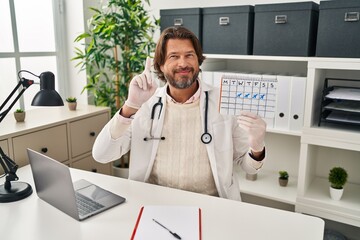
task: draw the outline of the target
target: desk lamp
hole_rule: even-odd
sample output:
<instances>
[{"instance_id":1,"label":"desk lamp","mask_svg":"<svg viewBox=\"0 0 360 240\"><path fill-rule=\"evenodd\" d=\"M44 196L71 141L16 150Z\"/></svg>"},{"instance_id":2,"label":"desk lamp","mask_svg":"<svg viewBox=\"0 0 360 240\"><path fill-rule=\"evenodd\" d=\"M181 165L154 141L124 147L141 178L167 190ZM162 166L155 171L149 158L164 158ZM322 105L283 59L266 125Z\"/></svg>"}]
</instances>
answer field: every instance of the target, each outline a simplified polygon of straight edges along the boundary
<instances>
[{"instance_id":1,"label":"desk lamp","mask_svg":"<svg viewBox=\"0 0 360 240\"><path fill-rule=\"evenodd\" d=\"M64 105L63 101L60 96L55 90L55 78L53 72L43 72L38 76L30 72L25 70L21 70L18 74L20 80L16 86L3 103L0 107L0 122L2 121L27 88L34 84L34 81L19 76L21 72L25 72L30 74L36 77L40 78L40 90L35 96L32 102L32 106L62 106ZM18 166L15 162L6 155L0 147L0 164L4 170L6 179L4 184L0 186L0 203L17 201L25 198L31 195L33 191L31 186L27 183L23 182L14 182L19 179L16 173ZM12 102L7 109L1 112L4 107L17 91L21 87L19 86L23 86L21 90Z\"/></svg>"}]
</instances>

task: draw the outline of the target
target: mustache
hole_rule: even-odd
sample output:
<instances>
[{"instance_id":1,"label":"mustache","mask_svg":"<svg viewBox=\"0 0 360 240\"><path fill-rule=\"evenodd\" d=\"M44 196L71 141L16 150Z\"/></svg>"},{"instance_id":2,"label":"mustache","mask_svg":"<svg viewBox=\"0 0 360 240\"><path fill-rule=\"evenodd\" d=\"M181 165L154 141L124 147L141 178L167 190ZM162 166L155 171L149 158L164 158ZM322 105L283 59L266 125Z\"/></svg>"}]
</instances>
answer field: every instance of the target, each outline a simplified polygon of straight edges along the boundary
<instances>
[{"instance_id":1,"label":"mustache","mask_svg":"<svg viewBox=\"0 0 360 240\"><path fill-rule=\"evenodd\" d=\"M183 71L189 71L194 72L194 68L192 67L185 67L183 68L178 68L174 70L175 73Z\"/></svg>"}]
</instances>

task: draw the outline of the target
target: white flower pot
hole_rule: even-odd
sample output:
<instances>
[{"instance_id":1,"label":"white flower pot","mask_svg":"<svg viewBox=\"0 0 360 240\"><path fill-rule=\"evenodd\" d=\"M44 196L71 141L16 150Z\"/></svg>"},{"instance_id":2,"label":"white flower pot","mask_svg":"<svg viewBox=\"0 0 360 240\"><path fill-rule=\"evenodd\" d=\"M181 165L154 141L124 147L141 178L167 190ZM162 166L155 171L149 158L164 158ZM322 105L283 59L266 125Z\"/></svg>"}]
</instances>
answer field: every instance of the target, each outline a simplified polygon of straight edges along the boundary
<instances>
[{"instance_id":1,"label":"white flower pot","mask_svg":"<svg viewBox=\"0 0 360 240\"><path fill-rule=\"evenodd\" d=\"M122 177L120 178L125 178L127 179L129 175L129 168L123 168L115 166L112 166L113 170L113 176Z\"/></svg>"},{"instance_id":2,"label":"white flower pot","mask_svg":"<svg viewBox=\"0 0 360 240\"><path fill-rule=\"evenodd\" d=\"M330 185L330 195L333 200L340 200L342 196L343 192L343 189L338 189L332 188Z\"/></svg>"},{"instance_id":3,"label":"white flower pot","mask_svg":"<svg viewBox=\"0 0 360 240\"><path fill-rule=\"evenodd\" d=\"M251 181L255 181L257 178L257 174L250 174L246 173L246 179Z\"/></svg>"}]
</instances>

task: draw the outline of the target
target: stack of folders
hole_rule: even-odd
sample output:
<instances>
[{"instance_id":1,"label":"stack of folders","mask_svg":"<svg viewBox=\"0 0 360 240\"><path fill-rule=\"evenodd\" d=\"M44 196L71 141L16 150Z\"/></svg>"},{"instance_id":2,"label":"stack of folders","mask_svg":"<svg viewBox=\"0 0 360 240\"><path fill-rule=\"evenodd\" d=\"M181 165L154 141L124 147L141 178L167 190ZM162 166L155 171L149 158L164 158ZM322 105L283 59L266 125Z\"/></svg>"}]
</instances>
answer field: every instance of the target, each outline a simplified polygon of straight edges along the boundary
<instances>
[{"instance_id":1,"label":"stack of folders","mask_svg":"<svg viewBox=\"0 0 360 240\"><path fill-rule=\"evenodd\" d=\"M131 240L136 240L156 239L158 240L181 239L202 240L201 227L201 208L190 206L143 206L140 210L131 238Z\"/></svg>"},{"instance_id":2,"label":"stack of folders","mask_svg":"<svg viewBox=\"0 0 360 240\"><path fill-rule=\"evenodd\" d=\"M220 89L220 93L219 110L221 114L230 115L237 115L242 111L248 111L256 113L264 119L267 123L267 127L277 130L292 131L301 131L303 125L306 87L306 77L274 75L267 74L240 73L221 71L203 71L201 77L203 81Z\"/></svg>"}]
</instances>

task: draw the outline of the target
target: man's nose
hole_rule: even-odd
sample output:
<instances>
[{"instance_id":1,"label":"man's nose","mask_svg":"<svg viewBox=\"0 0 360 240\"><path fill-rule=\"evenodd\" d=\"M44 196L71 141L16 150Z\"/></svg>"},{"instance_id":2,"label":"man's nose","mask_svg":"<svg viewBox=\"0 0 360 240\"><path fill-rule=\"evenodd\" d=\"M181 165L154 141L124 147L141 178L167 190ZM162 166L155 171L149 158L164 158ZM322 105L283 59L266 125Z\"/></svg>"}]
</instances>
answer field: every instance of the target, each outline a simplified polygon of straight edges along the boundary
<instances>
[{"instance_id":1,"label":"man's nose","mask_svg":"<svg viewBox=\"0 0 360 240\"><path fill-rule=\"evenodd\" d=\"M180 67L184 67L188 66L187 60L186 60L185 56L180 56L178 60L178 66Z\"/></svg>"}]
</instances>

